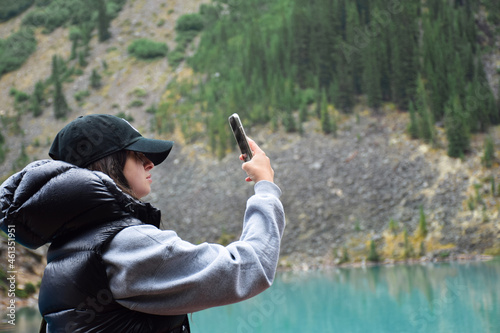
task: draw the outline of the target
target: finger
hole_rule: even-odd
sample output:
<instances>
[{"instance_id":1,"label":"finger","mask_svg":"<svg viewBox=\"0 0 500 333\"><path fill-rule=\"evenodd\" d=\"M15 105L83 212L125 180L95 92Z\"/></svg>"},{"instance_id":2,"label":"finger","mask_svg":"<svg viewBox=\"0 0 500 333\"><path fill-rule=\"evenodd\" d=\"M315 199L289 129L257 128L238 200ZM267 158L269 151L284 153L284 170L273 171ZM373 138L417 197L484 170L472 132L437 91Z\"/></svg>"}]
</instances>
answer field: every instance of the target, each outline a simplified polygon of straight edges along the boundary
<instances>
[{"instance_id":1,"label":"finger","mask_svg":"<svg viewBox=\"0 0 500 333\"><path fill-rule=\"evenodd\" d=\"M258 153L263 152L261 148L257 145L255 141L250 138L247 137L248 142L251 150L255 153L260 152Z\"/></svg>"}]
</instances>

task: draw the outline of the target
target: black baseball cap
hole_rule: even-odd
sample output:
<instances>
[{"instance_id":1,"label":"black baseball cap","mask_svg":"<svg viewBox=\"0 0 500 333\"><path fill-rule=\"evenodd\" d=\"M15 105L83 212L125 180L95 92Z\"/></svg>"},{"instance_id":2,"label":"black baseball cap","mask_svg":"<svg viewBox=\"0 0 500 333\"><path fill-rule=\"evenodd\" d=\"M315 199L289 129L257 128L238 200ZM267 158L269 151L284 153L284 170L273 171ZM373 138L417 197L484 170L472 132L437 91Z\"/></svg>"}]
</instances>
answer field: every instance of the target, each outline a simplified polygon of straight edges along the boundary
<instances>
[{"instance_id":1,"label":"black baseball cap","mask_svg":"<svg viewBox=\"0 0 500 333\"><path fill-rule=\"evenodd\" d=\"M102 158L121 150L129 150L143 153L144 155L156 165L160 164L166 159L172 148L174 143L173 141L161 140L145 138L126 120L112 115L102 114L93 114L91 115L81 116L66 125L56 136L49 151L49 156L55 160L61 160L81 167L85 167Z\"/></svg>"}]
</instances>

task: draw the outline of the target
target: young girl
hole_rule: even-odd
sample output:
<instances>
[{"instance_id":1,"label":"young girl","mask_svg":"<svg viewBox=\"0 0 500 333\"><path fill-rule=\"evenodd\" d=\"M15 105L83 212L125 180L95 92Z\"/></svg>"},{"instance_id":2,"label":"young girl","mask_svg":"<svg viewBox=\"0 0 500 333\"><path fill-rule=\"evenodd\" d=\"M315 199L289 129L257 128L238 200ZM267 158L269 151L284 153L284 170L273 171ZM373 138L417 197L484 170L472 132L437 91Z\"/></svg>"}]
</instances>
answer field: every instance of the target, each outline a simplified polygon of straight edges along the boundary
<instances>
[{"instance_id":1,"label":"young girl","mask_svg":"<svg viewBox=\"0 0 500 333\"><path fill-rule=\"evenodd\" d=\"M248 176L247 181L255 181L255 194L248 200L240 240L226 246L205 243L197 245L181 240L173 230L159 230L160 212L149 204L138 200L150 193L151 170L166 159L174 142L144 138L125 120L111 115L88 115L72 121L57 134L49 153L53 159L34 162L5 181L0 188L0 226L3 230L15 225L16 241L32 249L50 242L45 271L39 293L39 308L44 319L41 331L56 332L189 332L188 313L245 300L271 287L275 274L281 238L285 224L283 208L279 199L281 192L273 182L274 172L265 153L250 139L250 145L255 157L242 165Z\"/></svg>"}]
</instances>

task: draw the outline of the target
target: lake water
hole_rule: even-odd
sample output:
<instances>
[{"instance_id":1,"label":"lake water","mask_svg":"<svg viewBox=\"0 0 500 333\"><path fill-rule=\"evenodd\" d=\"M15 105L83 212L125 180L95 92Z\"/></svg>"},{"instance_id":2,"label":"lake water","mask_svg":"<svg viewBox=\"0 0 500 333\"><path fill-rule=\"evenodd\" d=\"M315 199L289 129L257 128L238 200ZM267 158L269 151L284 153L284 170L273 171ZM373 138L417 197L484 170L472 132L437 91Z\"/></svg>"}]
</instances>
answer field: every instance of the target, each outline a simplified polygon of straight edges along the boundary
<instances>
[{"instance_id":1,"label":"lake water","mask_svg":"<svg viewBox=\"0 0 500 333\"><path fill-rule=\"evenodd\" d=\"M353 333L357 332L440 333L500 333L500 260L487 262L447 263L419 265L403 265L362 268L345 268L319 272L280 273L272 288L254 298L241 303L207 310L190 315L192 333L247 333L251 332L288 333L314 333L318 332ZM18 314L18 329L11 332L27 333L38 331L39 316L32 311Z\"/></svg>"}]
</instances>

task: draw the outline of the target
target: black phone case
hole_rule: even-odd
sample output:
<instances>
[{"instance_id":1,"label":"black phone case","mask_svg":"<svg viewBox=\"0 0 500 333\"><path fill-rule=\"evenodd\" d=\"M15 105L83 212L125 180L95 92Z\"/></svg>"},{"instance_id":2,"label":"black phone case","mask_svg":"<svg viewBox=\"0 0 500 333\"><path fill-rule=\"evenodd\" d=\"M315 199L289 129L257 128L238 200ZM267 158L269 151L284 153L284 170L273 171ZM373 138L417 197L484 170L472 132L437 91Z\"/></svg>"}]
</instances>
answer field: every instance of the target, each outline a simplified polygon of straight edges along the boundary
<instances>
[{"instance_id":1,"label":"black phone case","mask_svg":"<svg viewBox=\"0 0 500 333\"><path fill-rule=\"evenodd\" d=\"M234 114L229 117L229 122L235 138L242 154L244 155L244 160L249 161L253 157L252 152L247 141L245 132L239 117L237 114Z\"/></svg>"}]
</instances>

